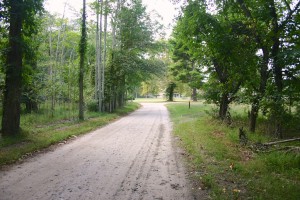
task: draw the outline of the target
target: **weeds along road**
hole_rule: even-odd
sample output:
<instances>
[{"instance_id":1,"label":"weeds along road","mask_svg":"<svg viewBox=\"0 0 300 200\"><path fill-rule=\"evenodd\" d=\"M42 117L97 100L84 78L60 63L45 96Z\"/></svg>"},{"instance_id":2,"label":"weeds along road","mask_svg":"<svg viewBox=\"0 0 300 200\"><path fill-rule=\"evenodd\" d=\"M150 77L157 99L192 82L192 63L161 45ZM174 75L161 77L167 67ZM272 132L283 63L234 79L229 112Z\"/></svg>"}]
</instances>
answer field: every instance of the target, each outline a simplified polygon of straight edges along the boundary
<instances>
[{"instance_id":1,"label":"weeds along road","mask_svg":"<svg viewBox=\"0 0 300 200\"><path fill-rule=\"evenodd\" d=\"M167 110L163 104L144 104L141 109L113 123L75 140L65 145L60 146L53 151L29 159L23 163L12 167L8 170L0 171L0 200L41 200L45 199L62 200L85 200L89 199L98 200L102 200L113 199L117 200L128 199L161 199L165 200L180 199L194 199L190 193L191 188L187 180L187 176L178 152L170 132L171 127Z\"/></svg>"}]
</instances>

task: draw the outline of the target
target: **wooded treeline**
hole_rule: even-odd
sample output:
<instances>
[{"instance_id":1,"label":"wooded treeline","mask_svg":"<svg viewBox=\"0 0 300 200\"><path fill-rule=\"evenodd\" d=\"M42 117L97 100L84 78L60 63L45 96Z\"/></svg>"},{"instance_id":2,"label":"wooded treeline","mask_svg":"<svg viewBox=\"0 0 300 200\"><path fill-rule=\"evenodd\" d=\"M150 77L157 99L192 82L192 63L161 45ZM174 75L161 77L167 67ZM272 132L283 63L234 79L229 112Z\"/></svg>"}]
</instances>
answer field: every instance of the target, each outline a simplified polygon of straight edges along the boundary
<instances>
[{"instance_id":1,"label":"wooded treeline","mask_svg":"<svg viewBox=\"0 0 300 200\"><path fill-rule=\"evenodd\" d=\"M2 136L11 135L18 135L20 131L20 117L23 110L27 113L38 112L43 105L50 117L55 115L58 107L63 106L68 109L76 109L80 111L79 118L84 120L84 111L88 109L92 111L105 112L112 112L117 108L124 105L128 94L133 91L144 81L148 79L154 74L162 74L164 64L155 58L155 52L158 47L154 40L154 35L159 31L160 25L151 21L141 0L96 0L87 6L85 0L82 3L84 9L78 15L77 20L66 18L65 13L61 16L53 15L43 9L43 0L5 0L0 2L0 38L1 92L3 109L2 124ZM93 19L86 16L86 7L94 12Z\"/></svg>"},{"instance_id":2,"label":"wooded treeline","mask_svg":"<svg viewBox=\"0 0 300 200\"><path fill-rule=\"evenodd\" d=\"M218 117L223 120L228 117L230 104L234 102L243 103L251 105L249 112L249 128L253 133L256 129L256 121L260 112L272 123L274 133L279 137L283 137L284 128L294 122L300 119L300 45L300 1L286 0L228 0L224 1L214 0L191 0L186 1L173 32L173 37L171 43L173 47L173 58L174 64L171 69L174 76L183 81L189 81L192 86L195 81L204 80L203 87L204 97L210 102L216 103L219 107ZM198 88L202 84L198 83L193 87Z\"/></svg>"},{"instance_id":3,"label":"wooded treeline","mask_svg":"<svg viewBox=\"0 0 300 200\"><path fill-rule=\"evenodd\" d=\"M87 6L94 14L90 20L84 13L78 13L77 19L72 20L64 16L53 15L43 10L43 0L5 0L0 2L0 63L1 69L0 78L3 113L2 122L2 135L14 135L20 133L20 118L22 110L28 113L39 112L43 105L50 117L55 115L58 107L63 106L70 110L80 110L80 118L84 120L84 111L88 109L100 112L112 112L117 108L123 106L128 96L132 96L138 87L142 86L142 93L159 92L157 85L164 84L169 94L174 94L174 89L183 90L184 86L178 84L178 79L192 89L192 98L196 100L196 91L201 90L206 100L219 106L218 117L223 120L229 117L231 103L242 103L251 105L249 112L249 128L253 133L256 129L258 116L262 114L272 124L273 130L278 137L282 137L286 125L292 126L294 122L300 119L300 96L299 57L300 51L299 28L300 18L299 14L300 2L293 0L264 0L260 1L248 0L195 0L185 1L168 45L165 41L155 42L154 37L159 31L160 23L151 21L141 0L96 0ZM164 64L161 60L167 61L171 75L156 79L154 75L165 75ZM80 48L80 43L87 46ZM168 59L170 53L173 61ZM169 96L170 101L174 95Z\"/></svg>"}]
</instances>

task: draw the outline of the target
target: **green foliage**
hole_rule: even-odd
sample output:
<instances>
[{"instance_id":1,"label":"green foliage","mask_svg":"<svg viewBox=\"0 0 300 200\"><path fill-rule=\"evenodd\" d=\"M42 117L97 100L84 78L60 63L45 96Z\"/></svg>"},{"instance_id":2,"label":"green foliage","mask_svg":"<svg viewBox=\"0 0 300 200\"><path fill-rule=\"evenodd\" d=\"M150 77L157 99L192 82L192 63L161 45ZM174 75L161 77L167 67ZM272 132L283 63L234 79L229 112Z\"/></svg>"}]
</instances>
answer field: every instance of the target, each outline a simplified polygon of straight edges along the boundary
<instances>
[{"instance_id":1,"label":"green foliage","mask_svg":"<svg viewBox=\"0 0 300 200\"><path fill-rule=\"evenodd\" d=\"M97 112L99 110L98 107L98 102L94 100L87 103L87 110L90 112Z\"/></svg>"},{"instance_id":2,"label":"green foliage","mask_svg":"<svg viewBox=\"0 0 300 200\"><path fill-rule=\"evenodd\" d=\"M29 9L24 14L27 20L24 24L24 52L23 85L22 101L27 112L36 111L45 105L49 106L50 117L55 118L56 110L62 104L69 105L73 105L78 102L79 98L78 81L79 67L79 52L77 51L80 39L80 19L74 19L63 18L57 15L53 15L37 7L42 6L42 1L31 1L25 7ZM106 84L106 108L110 107L113 108L121 106L125 104L126 95L132 93L144 81L150 80L152 76L163 75L165 66L163 62L156 58L156 52L161 53L159 45L155 44L153 35L159 28L159 24L151 21L145 7L140 0L133 0L126 3L113 1L106 1L102 15L109 13L112 17L115 33L107 32L106 44L104 44L104 37L102 37L102 49L107 48L108 55L102 63L107 64L105 74ZM95 38L96 27L92 19L87 24L87 33L86 38L88 42L86 49L87 55L86 57L87 61L84 69L86 73L84 80L84 96L87 102L91 102L95 97L95 53L96 49ZM7 42L8 18L8 11L5 7L8 1L1 2L0 13L1 22L0 26L1 46L0 56L4 58L5 48ZM4 78L1 72L0 77L0 84L4 83ZM4 66L2 58L0 63L2 71ZM96 4L93 4L93 9L96 10ZM115 106L108 105L113 103Z\"/></svg>"},{"instance_id":3,"label":"green foliage","mask_svg":"<svg viewBox=\"0 0 300 200\"><path fill-rule=\"evenodd\" d=\"M171 69L178 79L185 80L188 76L188 62L194 61L196 65L206 69L206 78L204 88L204 95L207 100L220 106L219 116L223 119L229 104L234 101L245 102L252 104L250 123L250 129L254 132L257 115L260 109L273 114L269 117L274 119L274 128L281 132L285 123L285 107L292 106L299 98L299 61L296 57L299 53L299 40L297 40L299 31L299 16L300 2L287 1L262 1L240 0L236 2L230 1L189 1L183 8L173 32L173 58L175 63ZM210 4L215 5L216 9L212 11ZM195 77L199 82L202 77Z\"/></svg>"},{"instance_id":4,"label":"green foliage","mask_svg":"<svg viewBox=\"0 0 300 200\"><path fill-rule=\"evenodd\" d=\"M146 12L146 7L143 5L141 0L132 0L127 6L123 5L118 15L119 20L118 25L120 33L119 34L119 40L121 43L121 50L125 50L139 54L142 53L146 53L148 49L152 47L153 38L152 27L151 21L149 16Z\"/></svg>"},{"instance_id":5,"label":"green foliage","mask_svg":"<svg viewBox=\"0 0 300 200\"><path fill-rule=\"evenodd\" d=\"M105 101L106 107L115 108L123 105L126 98L126 92L132 93L142 82L150 79L154 75L160 75L163 73L164 63L150 55L155 50L156 46L153 40L153 31L155 27L151 22L149 16L146 12L146 8L142 4L142 0L133 0L121 6L120 10L117 15L116 26L118 30L116 37L119 43L119 47L110 50L108 54L107 67L105 73Z\"/></svg>"},{"instance_id":6,"label":"green foliage","mask_svg":"<svg viewBox=\"0 0 300 200\"><path fill-rule=\"evenodd\" d=\"M43 17L40 20L40 31L36 37L39 45L34 49L38 49L36 66L34 70L34 74L30 74L31 79L34 86L29 89L26 93L29 93L33 90L37 90L38 99L54 101L50 109L54 112L57 103L68 103L78 101L78 95L78 61L79 55L77 51L78 41L80 40L79 26L77 22L70 21L48 13L44 13ZM85 86L90 81L87 77L85 80Z\"/></svg>"},{"instance_id":7,"label":"green foliage","mask_svg":"<svg viewBox=\"0 0 300 200\"><path fill-rule=\"evenodd\" d=\"M174 62L174 63L170 68L170 72L171 70L173 76L178 80L188 84L191 88L199 89L202 85L203 79L203 73L201 72L201 68L197 63L195 59L189 54L189 50L187 46L183 44L185 43L184 42L180 40L180 37L176 37L176 34L174 34L174 39L170 41L171 45L173 46L172 53L173 54L172 58Z\"/></svg>"},{"instance_id":8,"label":"green foliage","mask_svg":"<svg viewBox=\"0 0 300 200\"><path fill-rule=\"evenodd\" d=\"M239 105L232 108L232 112L233 124L230 128L207 115L214 106L200 103L192 103L189 110L187 103L176 104L167 104L174 126L173 133L180 138L181 144L185 149L188 161L193 179L196 183L195 188L201 188L209 191L211 199L294 199L298 199L300 182L299 178L300 172L300 158L298 153L277 151L261 153L256 153L239 145L238 132L238 127L242 124L235 119L239 119L246 123L247 115L243 107ZM265 142L270 139L262 135L253 133L248 135L250 142ZM294 144L299 146L299 143ZM258 125L265 125L263 123Z\"/></svg>"},{"instance_id":9,"label":"green foliage","mask_svg":"<svg viewBox=\"0 0 300 200\"><path fill-rule=\"evenodd\" d=\"M284 154L281 152L275 152L266 155L262 155L261 158L264 163L266 166L266 170L277 173L284 173L287 171L299 170L300 168L300 156L296 154Z\"/></svg>"},{"instance_id":10,"label":"green foliage","mask_svg":"<svg viewBox=\"0 0 300 200\"><path fill-rule=\"evenodd\" d=\"M199 65L202 68L207 68L207 76L210 84L206 84L204 92L209 94L204 95L208 100L220 104L220 117L224 118L228 104L236 98L236 94L242 84L248 77L248 72L253 61L253 55L256 49L249 42L249 36L244 34L247 29L241 22L238 16L232 16L224 12L220 12L216 14L208 13L205 4L198 1L190 1L183 11L183 16L178 21L174 33L177 44L175 55L184 59L188 58ZM203 76L199 75L194 78L200 83ZM186 69L183 68L178 75L184 74ZM180 65L185 66L183 61Z\"/></svg>"},{"instance_id":11,"label":"green foliage","mask_svg":"<svg viewBox=\"0 0 300 200\"><path fill-rule=\"evenodd\" d=\"M167 101L173 101L174 95L174 91L176 87L176 84L174 82L170 82L168 85L168 88L167 86L166 91Z\"/></svg>"}]
</instances>

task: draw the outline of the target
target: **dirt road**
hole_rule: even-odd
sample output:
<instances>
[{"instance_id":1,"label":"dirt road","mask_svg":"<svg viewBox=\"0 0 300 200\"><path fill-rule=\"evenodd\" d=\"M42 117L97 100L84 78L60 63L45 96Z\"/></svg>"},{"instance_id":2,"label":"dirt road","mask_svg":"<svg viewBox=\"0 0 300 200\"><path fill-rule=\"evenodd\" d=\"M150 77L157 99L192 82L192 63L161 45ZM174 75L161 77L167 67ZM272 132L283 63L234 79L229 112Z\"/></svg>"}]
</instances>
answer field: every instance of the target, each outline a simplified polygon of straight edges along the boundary
<instances>
[{"instance_id":1,"label":"dirt road","mask_svg":"<svg viewBox=\"0 0 300 200\"><path fill-rule=\"evenodd\" d=\"M104 200L113 199L117 200L128 199L142 199L149 200L156 199L171 200L180 199L185 200L194 199L190 193L190 187L186 178L186 173L178 152L178 148L174 146L173 138L170 133L171 129L167 109L161 104L143 104L143 107L137 111L105 127L77 139L50 152L36 156L19 165L14 166L8 170L0 172L0 200L41 200L45 199L58 200L85 200L89 199L98 200Z\"/></svg>"}]
</instances>

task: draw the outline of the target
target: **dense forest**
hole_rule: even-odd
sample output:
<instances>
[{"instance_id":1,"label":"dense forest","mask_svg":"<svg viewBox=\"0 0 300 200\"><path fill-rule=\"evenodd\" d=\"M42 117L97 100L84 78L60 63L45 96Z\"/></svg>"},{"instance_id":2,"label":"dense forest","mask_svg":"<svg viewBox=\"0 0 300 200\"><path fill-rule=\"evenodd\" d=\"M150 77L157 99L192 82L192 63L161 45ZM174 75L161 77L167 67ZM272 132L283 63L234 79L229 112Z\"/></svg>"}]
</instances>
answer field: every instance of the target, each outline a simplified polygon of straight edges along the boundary
<instances>
[{"instance_id":1,"label":"dense forest","mask_svg":"<svg viewBox=\"0 0 300 200\"><path fill-rule=\"evenodd\" d=\"M261 114L271 125L271 130L278 137L284 137L285 130L298 129L300 102L300 69L299 65L300 43L300 2L291 0L264 0L260 1L248 0L192 0L188 1L172 0L174 4L181 3L182 7L169 40L157 39L162 31L162 25L151 18L141 0L96 0L88 5L83 1L82 13L78 13L77 19L71 20L64 16L52 15L43 8L43 0L5 0L0 2L0 63L1 69L0 76L2 112L2 135L17 135L20 131L20 118L24 113L43 112L50 117L55 116L58 109L62 108L79 111L78 118L84 120L85 111L111 112L120 107L139 90L141 94L165 92L169 95L167 100L173 101L173 93L185 91L195 102L199 97L218 106L218 117L222 120L230 119L230 104L237 103L251 105L248 114L250 131L255 132L258 118ZM86 17L86 6L93 11L93 19Z\"/></svg>"},{"instance_id":2,"label":"dense forest","mask_svg":"<svg viewBox=\"0 0 300 200\"><path fill-rule=\"evenodd\" d=\"M123 1L95 1L88 4L83 0L81 15L79 12L77 19L70 19L64 16L52 15L43 8L43 0L9 0L1 2L0 16L1 20L1 53L1 92L3 109L2 122L2 135L18 135L20 131L20 116L27 113L42 112L50 117L54 117L57 113L56 111L62 107L68 110L78 110L78 116L79 120L84 120L84 113L87 109L102 112L112 112L117 108L122 107L141 83L151 79L152 76L165 74L164 63L155 56L161 48L162 44L154 40L155 35L161 33L161 24L151 20L141 0ZM93 12L92 17L88 18L86 12L87 7Z\"/></svg>"}]
</instances>

